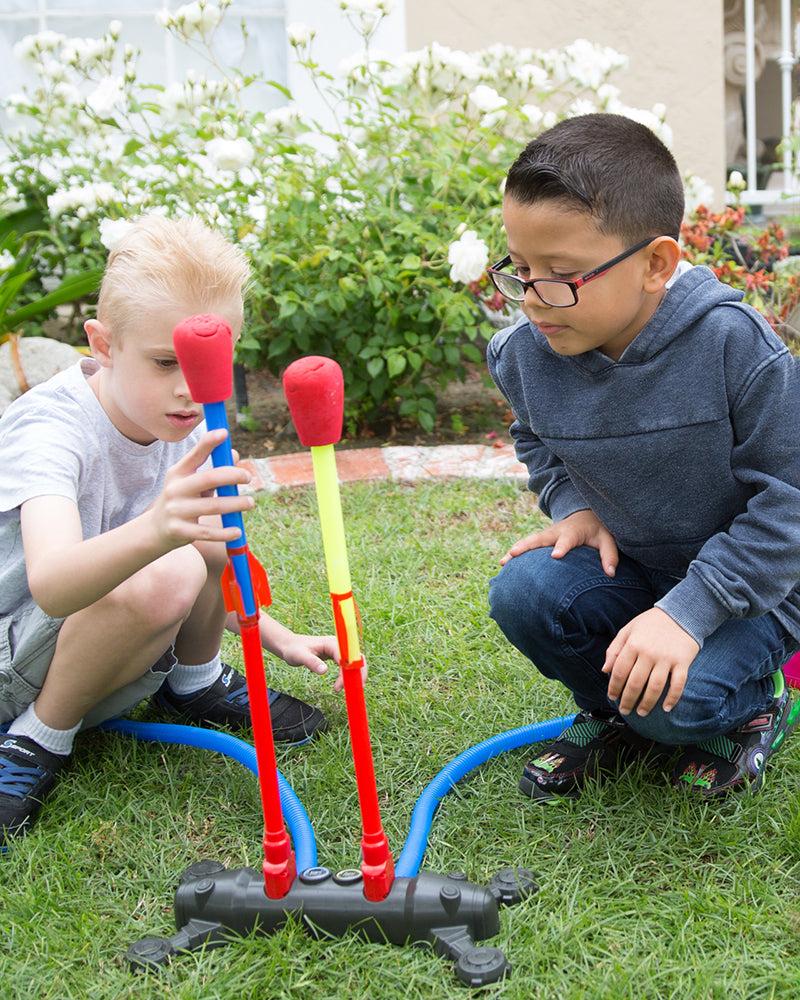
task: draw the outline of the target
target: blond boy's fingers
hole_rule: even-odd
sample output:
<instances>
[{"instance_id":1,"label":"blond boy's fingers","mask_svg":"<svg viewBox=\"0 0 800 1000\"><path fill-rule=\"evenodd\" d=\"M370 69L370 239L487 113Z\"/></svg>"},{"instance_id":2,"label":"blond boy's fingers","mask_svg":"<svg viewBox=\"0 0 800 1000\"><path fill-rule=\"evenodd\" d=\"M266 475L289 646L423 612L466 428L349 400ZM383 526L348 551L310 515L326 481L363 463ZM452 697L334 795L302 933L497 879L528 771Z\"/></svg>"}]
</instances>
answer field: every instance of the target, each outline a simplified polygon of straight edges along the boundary
<instances>
[{"instance_id":1,"label":"blond boy's fingers","mask_svg":"<svg viewBox=\"0 0 800 1000\"><path fill-rule=\"evenodd\" d=\"M194 446L176 465L188 469L197 470L206 462L216 447L226 439L228 432L222 427L205 433Z\"/></svg>"}]
</instances>

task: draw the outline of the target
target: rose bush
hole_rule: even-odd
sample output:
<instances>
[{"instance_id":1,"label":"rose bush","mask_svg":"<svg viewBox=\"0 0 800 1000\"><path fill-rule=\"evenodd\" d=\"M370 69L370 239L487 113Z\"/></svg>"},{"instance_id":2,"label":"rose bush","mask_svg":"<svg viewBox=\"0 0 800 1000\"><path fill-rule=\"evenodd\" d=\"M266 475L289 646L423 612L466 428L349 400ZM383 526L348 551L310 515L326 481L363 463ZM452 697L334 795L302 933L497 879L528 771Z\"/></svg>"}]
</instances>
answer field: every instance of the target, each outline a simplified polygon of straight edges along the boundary
<instances>
[{"instance_id":1,"label":"rose bush","mask_svg":"<svg viewBox=\"0 0 800 1000\"><path fill-rule=\"evenodd\" d=\"M748 223L744 205L731 205L721 212L713 212L701 204L682 225L682 257L692 263L708 265L720 280L743 291L744 300L760 311L775 330L789 346L796 347L800 341L799 317L793 315L800 303L800 257L791 255L786 233L780 223L774 222L763 228ZM735 187L728 186L735 195Z\"/></svg>"},{"instance_id":2,"label":"rose bush","mask_svg":"<svg viewBox=\"0 0 800 1000\"><path fill-rule=\"evenodd\" d=\"M493 328L473 291L492 253L503 252L499 212L501 178L525 141L565 115L603 109L639 117L669 141L663 106L646 112L625 106L610 79L627 64L623 55L580 39L563 50L538 51L497 45L476 53L457 52L436 44L393 61L373 50L372 39L391 0L341 0L340 6L360 40L360 49L334 80L313 59L314 30L300 23L288 26L289 41L327 109L324 123L293 103L287 91L264 76L247 76L217 60L213 34L234 3L198 1L159 16L161 27L193 50L206 66L167 88L139 78L138 53L120 43L121 24L113 21L103 39L72 39L50 31L25 39L15 52L35 73L36 83L6 103L15 125L2 135L2 215L37 210L51 239L37 262L40 283L97 267L125 220L147 211L199 214L243 246L252 258L254 278L246 327L236 356L250 367L268 366L275 373L303 353L335 356L346 370L348 420L353 424L390 413L428 429L433 425L436 384L463 377L465 361L478 360ZM267 93L285 102L267 111Z\"/></svg>"}]
</instances>

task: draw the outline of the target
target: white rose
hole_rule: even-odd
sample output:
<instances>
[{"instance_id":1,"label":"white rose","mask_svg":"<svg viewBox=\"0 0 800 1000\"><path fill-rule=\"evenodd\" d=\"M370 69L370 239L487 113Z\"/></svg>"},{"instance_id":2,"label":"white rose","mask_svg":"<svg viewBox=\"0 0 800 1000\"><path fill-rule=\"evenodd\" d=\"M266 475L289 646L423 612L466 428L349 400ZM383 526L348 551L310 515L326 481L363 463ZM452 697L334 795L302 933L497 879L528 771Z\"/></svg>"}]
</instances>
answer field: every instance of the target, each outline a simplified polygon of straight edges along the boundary
<instances>
[{"instance_id":1,"label":"white rose","mask_svg":"<svg viewBox=\"0 0 800 1000\"><path fill-rule=\"evenodd\" d=\"M124 83L122 78L109 76L102 80L95 89L87 98L86 104L100 117L108 117L116 110L124 92Z\"/></svg>"},{"instance_id":2,"label":"white rose","mask_svg":"<svg viewBox=\"0 0 800 1000\"><path fill-rule=\"evenodd\" d=\"M450 244L448 254L448 261L451 265L450 276L451 281L468 284L479 279L485 271L489 259L488 248L484 241L478 238L476 232L472 230L465 230L459 240Z\"/></svg>"},{"instance_id":3,"label":"white rose","mask_svg":"<svg viewBox=\"0 0 800 1000\"><path fill-rule=\"evenodd\" d=\"M295 47L300 48L308 47L317 32L302 22L293 22L286 27L287 34L290 44Z\"/></svg>"},{"instance_id":4,"label":"white rose","mask_svg":"<svg viewBox=\"0 0 800 1000\"><path fill-rule=\"evenodd\" d=\"M747 183L742 173L737 170L733 170L730 174L727 185L728 189L735 192L742 191L747 187Z\"/></svg>"},{"instance_id":5,"label":"white rose","mask_svg":"<svg viewBox=\"0 0 800 1000\"><path fill-rule=\"evenodd\" d=\"M109 250L125 235L132 226L133 223L125 219L116 219L102 218L99 224L99 233L102 244Z\"/></svg>"},{"instance_id":6,"label":"white rose","mask_svg":"<svg viewBox=\"0 0 800 1000\"><path fill-rule=\"evenodd\" d=\"M240 137L236 139L226 139L218 138L211 140L206 144L205 151L216 167L222 170L237 170L250 165L254 157L254 150L246 138Z\"/></svg>"},{"instance_id":7,"label":"white rose","mask_svg":"<svg viewBox=\"0 0 800 1000\"><path fill-rule=\"evenodd\" d=\"M469 95L470 100L478 110L485 113L494 112L506 106L508 102L506 98L502 97L494 88L481 84L472 90Z\"/></svg>"},{"instance_id":8,"label":"white rose","mask_svg":"<svg viewBox=\"0 0 800 1000\"><path fill-rule=\"evenodd\" d=\"M188 36L195 34L203 36L215 29L222 18L222 12L216 4L199 2L194 2L182 6L175 12L173 22L179 24L184 33Z\"/></svg>"}]
</instances>

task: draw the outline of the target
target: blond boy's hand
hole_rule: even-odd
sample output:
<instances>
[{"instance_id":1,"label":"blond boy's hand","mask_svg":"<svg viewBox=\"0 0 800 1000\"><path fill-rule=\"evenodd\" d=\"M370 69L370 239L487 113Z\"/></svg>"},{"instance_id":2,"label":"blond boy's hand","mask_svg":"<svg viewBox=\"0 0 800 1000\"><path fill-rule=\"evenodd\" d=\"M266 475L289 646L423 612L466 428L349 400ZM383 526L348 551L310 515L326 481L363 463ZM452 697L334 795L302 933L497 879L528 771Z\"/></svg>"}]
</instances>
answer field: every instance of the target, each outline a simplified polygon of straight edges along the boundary
<instances>
[{"instance_id":1,"label":"blond boy's hand","mask_svg":"<svg viewBox=\"0 0 800 1000\"><path fill-rule=\"evenodd\" d=\"M167 472L163 490L150 509L156 531L165 549L175 548L193 541L235 541L240 533L236 527L223 527L214 516L250 510L254 503L253 497L241 494L221 497L214 492L221 486L245 485L250 479L248 471L238 466L202 469L212 452L226 438L227 432L224 428L207 432L196 446Z\"/></svg>"},{"instance_id":2,"label":"blond boy's hand","mask_svg":"<svg viewBox=\"0 0 800 1000\"><path fill-rule=\"evenodd\" d=\"M291 643L284 647L282 655L286 662L292 665L305 666L313 672L319 674L327 673L327 664L322 661L327 658L339 664L338 645L335 636L312 636L295 634ZM341 670L334 683L334 692L342 692L344 685L343 676ZM367 668L365 664L362 668L362 682L367 680Z\"/></svg>"},{"instance_id":3,"label":"blond boy's hand","mask_svg":"<svg viewBox=\"0 0 800 1000\"><path fill-rule=\"evenodd\" d=\"M689 668L699 650L699 644L660 608L652 608L633 619L620 630L608 648L603 672L610 674L608 695L611 700L618 700L620 714L629 714L635 707L637 715L646 716L657 703L663 692L668 688L662 707L667 713L676 705L685 687Z\"/></svg>"},{"instance_id":4,"label":"blond boy's hand","mask_svg":"<svg viewBox=\"0 0 800 1000\"><path fill-rule=\"evenodd\" d=\"M604 571L610 577L614 576L619 559L617 547L614 537L590 509L578 511L540 531L527 536L516 542L500 560L501 565L529 550L545 547L553 547L552 557L558 559L574 548L585 545L598 550Z\"/></svg>"}]
</instances>

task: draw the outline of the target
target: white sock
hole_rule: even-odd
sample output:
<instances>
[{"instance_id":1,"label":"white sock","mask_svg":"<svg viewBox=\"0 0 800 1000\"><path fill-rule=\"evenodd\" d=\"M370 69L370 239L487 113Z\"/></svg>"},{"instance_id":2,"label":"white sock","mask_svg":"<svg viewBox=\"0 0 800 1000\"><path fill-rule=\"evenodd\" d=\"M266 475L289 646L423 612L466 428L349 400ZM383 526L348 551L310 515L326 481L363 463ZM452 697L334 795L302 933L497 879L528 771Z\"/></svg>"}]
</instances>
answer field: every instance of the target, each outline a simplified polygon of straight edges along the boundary
<instances>
[{"instance_id":1,"label":"white sock","mask_svg":"<svg viewBox=\"0 0 800 1000\"><path fill-rule=\"evenodd\" d=\"M180 663L175 664L168 676L167 684L173 693L180 696L192 694L209 687L220 675L222 671L221 656L218 652L215 657L206 663L194 665L188 665Z\"/></svg>"},{"instance_id":2,"label":"white sock","mask_svg":"<svg viewBox=\"0 0 800 1000\"><path fill-rule=\"evenodd\" d=\"M26 736L50 752L66 756L71 752L75 735L80 728L82 720L72 728L64 730L51 728L41 721L35 711L33 702L31 703L22 714L15 719L8 728L8 735Z\"/></svg>"}]
</instances>

